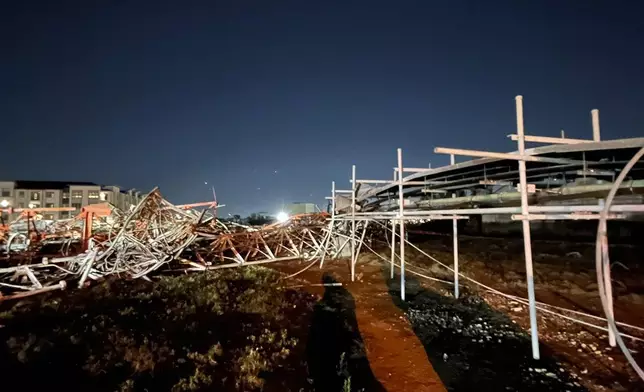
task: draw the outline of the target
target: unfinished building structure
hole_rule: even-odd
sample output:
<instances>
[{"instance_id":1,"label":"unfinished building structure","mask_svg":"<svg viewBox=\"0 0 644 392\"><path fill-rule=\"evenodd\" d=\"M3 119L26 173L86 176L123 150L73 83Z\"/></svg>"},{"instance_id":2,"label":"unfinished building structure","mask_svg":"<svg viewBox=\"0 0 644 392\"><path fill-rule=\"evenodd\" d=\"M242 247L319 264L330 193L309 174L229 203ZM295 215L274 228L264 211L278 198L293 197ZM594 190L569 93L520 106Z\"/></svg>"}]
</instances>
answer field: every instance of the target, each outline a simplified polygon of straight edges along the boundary
<instances>
[{"instance_id":1,"label":"unfinished building structure","mask_svg":"<svg viewBox=\"0 0 644 392\"><path fill-rule=\"evenodd\" d=\"M454 297L459 297L459 279L466 279L475 284L481 284L458 272L458 220L491 217L521 222L524 244L527 287L527 301L529 306L533 358L540 358L532 260L531 223L547 221L589 220L596 221L596 262L599 291L606 317L605 321L611 347L618 344L640 377L644 380L644 374L624 344L613 316L612 295L606 221L610 219L636 219L644 213L642 194L644 183L641 158L644 153L644 138L638 138L602 141L600 137L599 111L591 110L592 140L526 135L524 130L523 97L516 96L517 133L508 136L517 143L517 151L508 153L437 147L433 152L450 155L450 165L437 168L416 168L403 166L403 150L398 149L392 180L359 179L356 175L356 166L352 168L351 190L338 190L332 183L332 222L345 222L351 244L351 274L353 279L363 237L370 223L391 228L391 278L397 265L400 269L401 297L405 300L405 245L415 246L407 241L405 233L406 222L422 220L451 220L453 224L453 266L441 264L453 272ZM477 159L456 163L455 156L473 157ZM526 149L526 142L547 144L541 147Z\"/></svg>"}]
</instances>

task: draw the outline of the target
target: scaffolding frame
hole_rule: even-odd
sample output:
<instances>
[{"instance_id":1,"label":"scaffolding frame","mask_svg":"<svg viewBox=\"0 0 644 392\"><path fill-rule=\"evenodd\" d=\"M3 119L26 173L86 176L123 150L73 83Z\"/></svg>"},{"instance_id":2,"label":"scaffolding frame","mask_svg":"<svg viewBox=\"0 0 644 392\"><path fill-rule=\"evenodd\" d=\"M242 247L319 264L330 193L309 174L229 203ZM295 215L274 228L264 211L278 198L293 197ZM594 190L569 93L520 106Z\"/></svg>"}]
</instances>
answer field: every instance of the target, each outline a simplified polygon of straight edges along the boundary
<instances>
[{"instance_id":1,"label":"scaffolding frame","mask_svg":"<svg viewBox=\"0 0 644 392\"><path fill-rule=\"evenodd\" d=\"M626 204L606 206L601 198L596 205L573 204L569 205L530 205L526 162L536 162L560 165L582 165L585 171L588 165L584 155L583 161L534 155L525 149L525 141L570 146L572 151L583 151L584 147L600 150L619 148L627 143L629 147L644 148L644 138L600 141L599 110L591 110L591 119L593 135L592 140L576 139L566 139L563 132L561 138L525 135L523 110L523 96L515 96L516 122L516 133L508 136L517 143L517 152L505 153L436 147L434 153L450 154L450 166L441 168L404 168L401 148L397 148L397 165L394 169L393 180L369 180L356 178L356 165L352 166L351 190L343 193L351 193L352 201L348 211L340 214L336 213L336 196L335 181L332 188L332 222L351 221L351 228L348 236L351 241L351 280L355 280L355 266L364 237L367 223L371 221L384 222L384 227L391 226L391 240L387 237L391 249L390 268L390 278L394 278L395 257L400 258L400 298L405 301L405 242L405 221L452 219L453 249L454 297L459 298L458 219L467 219L471 215L500 214L509 215L511 219L521 221L523 237L530 322L530 331L533 359L540 359L539 340L532 257L531 220L598 220L598 243L607 251L606 219L624 219L627 213L644 213L644 204ZM421 210L407 208L404 186L440 185L442 181L418 181L427 172L448 171L450 167L463 166L464 162L456 164L455 155L474 157L509 160L518 162L520 207L462 208ZM386 188L397 189L397 206L377 207L375 211L358 210L357 198L360 184L385 184L379 189L366 192L362 200L373 197ZM606 313L608 340L611 347L616 347L616 330L613 312L613 299L609 264L605 261L601 267L602 285L605 289L602 298ZM362 236L356 231L356 222L364 222ZM396 236L398 240L399 255L396 255ZM403 173L414 173L406 178ZM452 193L450 198L455 199L457 194ZM637 364L631 363L638 370Z\"/></svg>"}]
</instances>

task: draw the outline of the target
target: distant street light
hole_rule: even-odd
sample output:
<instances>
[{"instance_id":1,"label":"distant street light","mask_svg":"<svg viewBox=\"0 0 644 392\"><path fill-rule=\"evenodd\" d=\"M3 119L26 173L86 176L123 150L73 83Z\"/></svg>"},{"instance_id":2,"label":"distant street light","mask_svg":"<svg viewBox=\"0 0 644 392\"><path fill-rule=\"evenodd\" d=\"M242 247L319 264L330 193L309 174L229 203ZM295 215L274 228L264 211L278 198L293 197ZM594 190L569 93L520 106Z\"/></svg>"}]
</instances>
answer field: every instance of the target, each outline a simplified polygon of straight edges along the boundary
<instances>
[{"instance_id":1,"label":"distant street light","mask_svg":"<svg viewBox=\"0 0 644 392\"><path fill-rule=\"evenodd\" d=\"M9 203L7 200L3 200L0 202L0 206L4 208L8 207Z\"/></svg>"}]
</instances>

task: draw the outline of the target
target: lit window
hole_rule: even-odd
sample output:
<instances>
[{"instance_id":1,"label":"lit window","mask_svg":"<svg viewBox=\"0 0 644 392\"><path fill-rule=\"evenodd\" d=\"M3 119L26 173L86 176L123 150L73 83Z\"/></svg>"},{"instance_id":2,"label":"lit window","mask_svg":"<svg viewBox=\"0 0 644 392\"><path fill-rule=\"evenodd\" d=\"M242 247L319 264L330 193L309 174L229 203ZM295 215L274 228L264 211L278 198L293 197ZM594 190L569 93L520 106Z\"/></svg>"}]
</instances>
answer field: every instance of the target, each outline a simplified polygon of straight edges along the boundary
<instances>
[{"instance_id":1,"label":"lit window","mask_svg":"<svg viewBox=\"0 0 644 392\"><path fill-rule=\"evenodd\" d=\"M107 200L107 196L106 192L101 192L100 195L100 199L101 201L105 201Z\"/></svg>"},{"instance_id":2,"label":"lit window","mask_svg":"<svg viewBox=\"0 0 644 392\"><path fill-rule=\"evenodd\" d=\"M31 194L30 200L35 201L40 200L40 192L31 192L30 196Z\"/></svg>"},{"instance_id":3,"label":"lit window","mask_svg":"<svg viewBox=\"0 0 644 392\"><path fill-rule=\"evenodd\" d=\"M72 199L82 199L83 197L83 191L72 191L71 194Z\"/></svg>"},{"instance_id":4,"label":"lit window","mask_svg":"<svg viewBox=\"0 0 644 392\"><path fill-rule=\"evenodd\" d=\"M54 203L46 203L45 206L47 208L54 208Z\"/></svg>"},{"instance_id":5,"label":"lit window","mask_svg":"<svg viewBox=\"0 0 644 392\"><path fill-rule=\"evenodd\" d=\"M54 192L48 191L47 193L46 191L45 197L48 198L54 198Z\"/></svg>"},{"instance_id":6,"label":"lit window","mask_svg":"<svg viewBox=\"0 0 644 392\"><path fill-rule=\"evenodd\" d=\"M89 191L88 194L88 198L91 199L99 199L99 192L97 191Z\"/></svg>"}]
</instances>

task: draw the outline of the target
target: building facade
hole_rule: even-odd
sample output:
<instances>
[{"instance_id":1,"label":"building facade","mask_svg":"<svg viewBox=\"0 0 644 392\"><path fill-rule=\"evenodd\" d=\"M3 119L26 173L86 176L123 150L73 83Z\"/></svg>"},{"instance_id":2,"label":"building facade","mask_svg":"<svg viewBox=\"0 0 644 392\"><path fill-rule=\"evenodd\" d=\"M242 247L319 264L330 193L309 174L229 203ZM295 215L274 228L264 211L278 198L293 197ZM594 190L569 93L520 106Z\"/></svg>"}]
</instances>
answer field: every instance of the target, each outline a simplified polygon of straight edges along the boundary
<instances>
[{"instance_id":1,"label":"building facade","mask_svg":"<svg viewBox=\"0 0 644 392\"><path fill-rule=\"evenodd\" d=\"M307 214L314 213L318 211L314 203L298 202L293 203L289 204L285 207L285 211L290 215Z\"/></svg>"},{"instance_id":2,"label":"building facade","mask_svg":"<svg viewBox=\"0 0 644 392\"><path fill-rule=\"evenodd\" d=\"M48 211L42 213L44 219L63 219L70 218L78 214L83 206L107 202L127 212L133 205L138 204L143 196L140 192L133 189L125 190L115 186L102 186L94 183L86 182L33 181L0 181L0 209L21 208L48 208L71 207L77 210L73 211ZM5 217L8 219L14 219L17 213Z\"/></svg>"}]
</instances>

